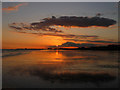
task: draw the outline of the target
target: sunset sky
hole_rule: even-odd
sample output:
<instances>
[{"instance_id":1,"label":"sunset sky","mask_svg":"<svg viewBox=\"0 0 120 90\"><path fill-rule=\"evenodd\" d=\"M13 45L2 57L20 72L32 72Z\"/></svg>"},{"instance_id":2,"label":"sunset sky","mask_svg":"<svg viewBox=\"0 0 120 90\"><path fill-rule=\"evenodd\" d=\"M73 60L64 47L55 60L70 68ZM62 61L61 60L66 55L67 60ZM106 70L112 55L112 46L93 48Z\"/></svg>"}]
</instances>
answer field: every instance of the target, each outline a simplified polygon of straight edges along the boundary
<instances>
[{"instance_id":1,"label":"sunset sky","mask_svg":"<svg viewBox=\"0 0 120 90\"><path fill-rule=\"evenodd\" d=\"M91 3L85 2L86 3L78 2L71 2L73 3L67 2L38 2L13 2L7 3L9 2L4 2L2 5L2 23L3 27L2 36L2 43L3 49L18 48L42 48L52 46L62 45L64 43L68 42L72 42L78 44L88 44L103 45L116 44L118 41L118 3L116 2L103 2L105 3L99 2L89 2Z\"/></svg>"}]
</instances>

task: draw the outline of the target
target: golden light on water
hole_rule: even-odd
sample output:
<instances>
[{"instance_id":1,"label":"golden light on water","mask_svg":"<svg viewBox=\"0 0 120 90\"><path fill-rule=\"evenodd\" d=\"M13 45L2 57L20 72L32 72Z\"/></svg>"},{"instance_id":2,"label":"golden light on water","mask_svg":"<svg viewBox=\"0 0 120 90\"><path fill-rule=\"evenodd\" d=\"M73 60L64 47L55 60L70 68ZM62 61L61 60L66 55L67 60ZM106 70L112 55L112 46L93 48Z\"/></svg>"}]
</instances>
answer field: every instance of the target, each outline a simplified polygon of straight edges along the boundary
<instances>
[{"instance_id":1,"label":"golden light on water","mask_svg":"<svg viewBox=\"0 0 120 90\"><path fill-rule=\"evenodd\" d=\"M59 55L59 53L57 49L56 51L56 55Z\"/></svg>"}]
</instances>

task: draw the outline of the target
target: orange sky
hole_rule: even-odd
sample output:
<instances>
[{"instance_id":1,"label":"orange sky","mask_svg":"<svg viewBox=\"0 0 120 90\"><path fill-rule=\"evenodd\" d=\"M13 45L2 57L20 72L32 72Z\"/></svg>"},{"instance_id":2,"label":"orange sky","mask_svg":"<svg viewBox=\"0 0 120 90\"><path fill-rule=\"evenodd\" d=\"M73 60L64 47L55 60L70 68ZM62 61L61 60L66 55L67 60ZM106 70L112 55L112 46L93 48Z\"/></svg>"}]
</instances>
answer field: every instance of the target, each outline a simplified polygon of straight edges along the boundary
<instances>
[{"instance_id":1,"label":"orange sky","mask_svg":"<svg viewBox=\"0 0 120 90\"><path fill-rule=\"evenodd\" d=\"M118 8L113 6L117 4L115 3L95 3L97 4L91 3L55 3L57 4L51 3L9 3L5 2L7 3L3 3L3 15L2 19L3 19L2 25L3 23L2 34L2 47L3 49L7 49L26 48L44 48L46 47L60 45L67 42L72 42L81 44L82 43L102 44L104 45L108 44L112 44L110 43L102 43L94 42L80 41L76 41L64 40L67 39L73 39L97 41L100 40L106 41L110 41L117 42L118 40L118 29L117 24L109 26L110 27L98 27L94 26L90 27L79 27L73 26L69 27L61 26L50 26L58 30L62 30L64 32L62 33L51 33L55 35L44 35L40 36L36 34L34 34L35 32L31 34L29 34L30 30L26 31L28 33L19 33L16 29L16 31L9 27L9 24L12 23L16 22L17 23L21 23L25 22L26 23L30 23L38 21L42 21L42 19L50 17L55 15L57 17L65 15L68 16L84 16L93 17L97 14L95 13L102 13L104 14L103 17L113 19L117 21L117 9ZM77 37L73 38L60 36L62 34L67 35L81 35L88 36L86 35L93 36L98 36L98 38L90 37L85 38ZM49 34L43 30L43 31L39 31L46 34ZM98 4L100 7L95 6ZM87 13L85 14L81 13L83 12ZM116 14L113 14L113 12L116 13ZM56 35L60 34L59 36ZM17 5L17 8L14 8L16 7ZM10 12L5 12L8 11Z\"/></svg>"}]
</instances>

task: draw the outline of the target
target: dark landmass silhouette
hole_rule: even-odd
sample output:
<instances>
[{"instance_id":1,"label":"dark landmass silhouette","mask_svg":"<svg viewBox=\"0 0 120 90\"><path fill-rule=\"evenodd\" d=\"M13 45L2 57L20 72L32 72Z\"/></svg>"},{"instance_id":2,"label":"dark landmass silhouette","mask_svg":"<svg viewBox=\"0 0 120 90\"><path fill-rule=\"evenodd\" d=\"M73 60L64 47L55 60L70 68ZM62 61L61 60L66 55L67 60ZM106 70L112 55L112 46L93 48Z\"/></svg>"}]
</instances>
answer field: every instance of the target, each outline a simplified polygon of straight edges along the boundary
<instances>
[{"instance_id":1,"label":"dark landmass silhouette","mask_svg":"<svg viewBox=\"0 0 120 90\"><path fill-rule=\"evenodd\" d=\"M71 48L64 48L60 47L50 48L47 49L52 49L57 50L55 49L62 50L119 50L120 49L120 45L110 45L106 46L95 46L89 47L85 47Z\"/></svg>"},{"instance_id":2,"label":"dark landmass silhouette","mask_svg":"<svg viewBox=\"0 0 120 90\"><path fill-rule=\"evenodd\" d=\"M50 47L42 49L41 48L37 49L35 48L24 48L10 49L2 49L5 50L118 50L119 52L120 48L120 45L110 45L106 46L98 46L84 47L78 47L74 48L64 47L58 47L60 46L56 47Z\"/></svg>"}]
</instances>

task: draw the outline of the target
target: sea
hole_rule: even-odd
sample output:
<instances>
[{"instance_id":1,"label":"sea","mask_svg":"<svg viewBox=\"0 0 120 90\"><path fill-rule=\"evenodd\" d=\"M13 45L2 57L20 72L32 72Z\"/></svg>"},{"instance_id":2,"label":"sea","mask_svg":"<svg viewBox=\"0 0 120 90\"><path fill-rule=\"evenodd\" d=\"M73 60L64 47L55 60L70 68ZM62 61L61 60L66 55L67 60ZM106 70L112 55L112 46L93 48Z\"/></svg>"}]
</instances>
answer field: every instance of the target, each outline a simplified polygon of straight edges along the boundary
<instances>
[{"instance_id":1,"label":"sea","mask_svg":"<svg viewBox=\"0 0 120 90\"><path fill-rule=\"evenodd\" d=\"M2 50L2 88L118 88L118 75L119 77L118 70L118 63L119 65L118 56L119 52L117 51L107 51L87 50Z\"/></svg>"}]
</instances>

